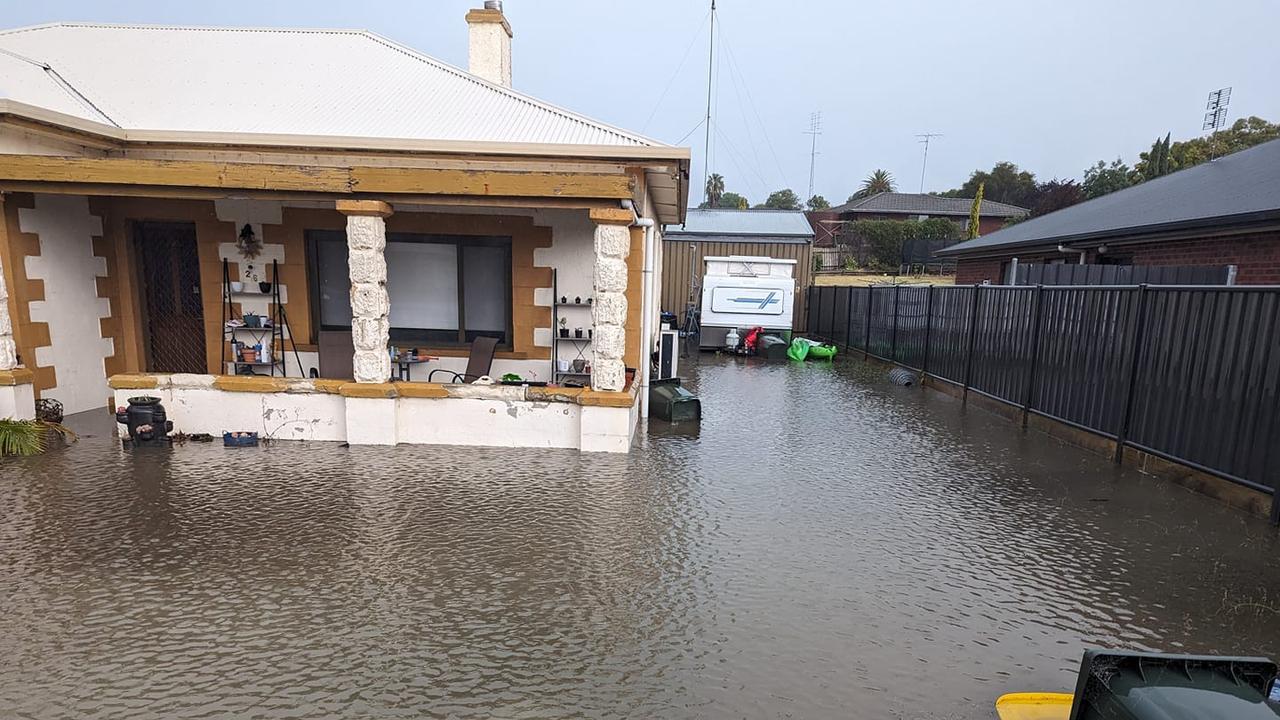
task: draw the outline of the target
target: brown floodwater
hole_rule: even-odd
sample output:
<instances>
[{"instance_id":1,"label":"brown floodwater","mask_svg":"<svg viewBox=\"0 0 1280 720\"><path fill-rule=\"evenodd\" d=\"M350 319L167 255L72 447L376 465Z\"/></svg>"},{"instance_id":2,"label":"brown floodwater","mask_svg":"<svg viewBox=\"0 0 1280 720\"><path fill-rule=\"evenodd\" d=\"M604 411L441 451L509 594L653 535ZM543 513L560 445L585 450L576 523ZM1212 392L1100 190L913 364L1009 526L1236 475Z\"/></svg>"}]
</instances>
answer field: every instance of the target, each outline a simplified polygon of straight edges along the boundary
<instances>
[{"instance_id":1,"label":"brown floodwater","mask_svg":"<svg viewBox=\"0 0 1280 720\"><path fill-rule=\"evenodd\" d=\"M1165 482L1140 475L931 392L886 384L883 371L857 362L791 367L708 357L690 371L706 415L698 433L653 426L630 456L581 455L570 451L428 447L346 448L333 444L281 444L244 450L189 443L169 450L121 451L105 415L72 420L88 435L63 451L0 464L0 718L597 717L991 718L994 698L1007 691L1069 690L1083 648L1095 646L1181 652L1275 655L1280 643L1280 581L1276 534L1264 523Z\"/></svg>"}]
</instances>

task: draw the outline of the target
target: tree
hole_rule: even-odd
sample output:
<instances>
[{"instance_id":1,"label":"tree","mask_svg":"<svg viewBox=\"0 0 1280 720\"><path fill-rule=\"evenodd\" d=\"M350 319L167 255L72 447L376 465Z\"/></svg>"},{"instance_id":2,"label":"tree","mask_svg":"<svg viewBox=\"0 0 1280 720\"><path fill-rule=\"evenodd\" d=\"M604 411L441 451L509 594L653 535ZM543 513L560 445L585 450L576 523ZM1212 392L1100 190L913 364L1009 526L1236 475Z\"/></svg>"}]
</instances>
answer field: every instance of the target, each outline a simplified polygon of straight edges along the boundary
<instances>
[{"instance_id":1,"label":"tree","mask_svg":"<svg viewBox=\"0 0 1280 720\"><path fill-rule=\"evenodd\" d=\"M886 192L894 192L896 188L896 183L891 173L882 169L877 169L864 180L861 188L845 202L851 202L855 200Z\"/></svg>"},{"instance_id":2,"label":"tree","mask_svg":"<svg viewBox=\"0 0 1280 720\"><path fill-rule=\"evenodd\" d=\"M1135 182L1131 177L1131 169L1118 158L1109 165L1100 160L1093 166L1085 170L1081 188L1086 198L1091 199L1105 195L1128 187Z\"/></svg>"},{"instance_id":3,"label":"tree","mask_svg":"<svg viewBox=\"0 0 1280 720\"><path fill-rule=\"evenodd\" d=\"M1073 180L1061 180L1055 179L1041 184L1038 189L1038 196L1031 208L1030 216L1034 217L1046 214L1076 204L1085 200L1086 196L1080 185Z\"/></svg>"},{"instance_id":4,"label":"tree","mask_svg":"<svg viewBox=\"0 0 1280 720\"><path fill-rule=\"evenodd\" d=\"M979 184L974 197L968 222L966 235L967 239L974 239L980 236L980 211L985 189L985 185Z\"/></svg>"},{"instance_id":5,"label":"tree","mask_svg":"<svg viewBox=\"0 0 1280 720\"><path fill-rule=\"evenodd\" d=\"M829 210L831 206L829 202L821 195L815 195L806 202L806 208L811 211Z\"/></svg>"},{"instance_id":6,"label":"tree","mask_svg":"<svg viewBox=\"0 0 1280 720\"><path fill-rule=\"evenodd\" d=\"M705 188L705 200L708 206L712 208L720 207L720 201L725 191L725 184L724 179L719 173L712 173L707 177Z\"/></svg>"},{"instance_id":7,"label":"tree","mask_svg":"<svg viewBox=\"0 0 1280 720\"><path fill-rule=\"evenodd\" d=\"M795 192L788 188L772 192L763 204L756 206L762 208L790 210L801 210L801 203Z\"/></svg>"},{"instance_id":8,"label":"tree","mask_svg":"<svg viewBox=\"0 0 1280 720\"><path fill-rule=\"evenodd\" d=\"M1131 180L1138 181L1183 169L1275 139L1280 138L1280 124L1272 123L1255 116L1236 120L1231 127L1206 136L1171 143L1168 136L1157 144L1161 146L1158 151L1155 143L1149 151L1140 154L1140 159L1134 166Z\"/></svg>"},{"instance_id":9,"label":"tree","mask_svg":"<svg viewBox=\"0 0 1280 720\"><path fill-rule=\"evenodd\" d=\"M725 208L745 210L750 207L748 200L743 196L737 193L731 191L727 191L720 197L720 207Z\"/></svg>"},{"instance_id":10,"label":"tree","mask_svg":"<svg viewBox=\"0 0 1280 720\"><path fill-rule=\"evenodd\" d=\"M974 171L968 180L959 188L942 193L944 197L974 198L980 185L985 187L985 200L1015 205L1020 207L1029 208L1034 204L1039 193L1034 174L1020 169L1013 162L1003 161L995 164L990 172L980 170Z\"/></svg>"}]
</instances>

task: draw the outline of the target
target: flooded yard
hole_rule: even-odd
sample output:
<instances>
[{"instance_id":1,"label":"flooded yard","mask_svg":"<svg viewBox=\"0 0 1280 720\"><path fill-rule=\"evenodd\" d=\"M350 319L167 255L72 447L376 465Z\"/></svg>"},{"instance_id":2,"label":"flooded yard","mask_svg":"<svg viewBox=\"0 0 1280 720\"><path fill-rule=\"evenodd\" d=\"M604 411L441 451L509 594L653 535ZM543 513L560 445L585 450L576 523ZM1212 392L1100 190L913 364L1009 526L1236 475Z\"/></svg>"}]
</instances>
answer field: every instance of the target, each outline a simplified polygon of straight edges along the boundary
<instances>
[{"instance_id":1,"label":"flooded yard","mask_svg":"<svg viewBox=\"0 0 1280 720\"><path fill-rule=\"evenodd\" d=\"M995 697L1013 690L1069 691L1085 646L1223 654L1280 654L1280 587L1276 535L1265 523L1163 481L1151 479L930 392L888 385L881 369L853 362L795 367L706 357L689 374L705 405L700 433L653 428L630 456L581 455L574 451L282 444L248 450L190 443L170 450L121 451L106 420L78 420L88 436L62 452L0 464L0 717L715 717L990 718Z\"/></svg>"}]
</instances>

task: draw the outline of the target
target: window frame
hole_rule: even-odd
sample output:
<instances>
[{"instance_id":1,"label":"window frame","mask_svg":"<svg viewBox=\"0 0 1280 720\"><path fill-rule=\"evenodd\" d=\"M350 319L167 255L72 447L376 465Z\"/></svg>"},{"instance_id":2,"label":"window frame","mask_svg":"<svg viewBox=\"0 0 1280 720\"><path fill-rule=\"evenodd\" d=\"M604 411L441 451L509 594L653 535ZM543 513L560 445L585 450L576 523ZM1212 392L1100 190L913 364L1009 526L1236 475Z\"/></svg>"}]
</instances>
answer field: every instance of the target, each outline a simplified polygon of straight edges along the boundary
<instances>
[{"instance_id":1,"label":"window frame","mask_svg":"<svg viewBox=\"0 0 1280 720\"><path fill-rule=\"evenodd\" d=\"M503 341L498 344L497 350L508 351L514 348L513 261L513 240L512 236L387 232L386 243L428 243L454 245L457 279L457 337L450 341L426 338L425 332L449 332L409 328L390 327L390 342L399 344L446 348L463 348L471 344L466 326L465 247L496 247L503 250L503 265L505 282L501 283L503 294L503 305L506 309L506 324ZM345 230L309 229L304 231L308 284L308 302L312 319L311 327L312 343L318 342L320 331L350 331L350 325L324 324L321 315L319 284L320 280L318 242L340 240L345 248L346 240Z\"/></svg>"}]
</instances>

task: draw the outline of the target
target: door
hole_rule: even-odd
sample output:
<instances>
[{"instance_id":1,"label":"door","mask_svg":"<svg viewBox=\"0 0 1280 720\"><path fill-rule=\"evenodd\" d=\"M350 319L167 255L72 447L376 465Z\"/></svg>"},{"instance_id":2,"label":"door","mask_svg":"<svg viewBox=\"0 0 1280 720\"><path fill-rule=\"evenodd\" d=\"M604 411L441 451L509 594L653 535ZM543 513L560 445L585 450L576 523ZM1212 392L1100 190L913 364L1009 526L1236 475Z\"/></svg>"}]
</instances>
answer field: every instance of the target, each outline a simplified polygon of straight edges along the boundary
<instances>
[{"instance_id":1,"label":"door","mask_svg":"<svg viewBox=\"0 0 1280 720\"><path fill-rule=\"evenodd\" d=\"M164 373L208 373L197 241L194 223L174 223L141 222L135 225L135 249L146 316L143 325L147 349L146 371Z\"/></svg>"}]
</instances>

